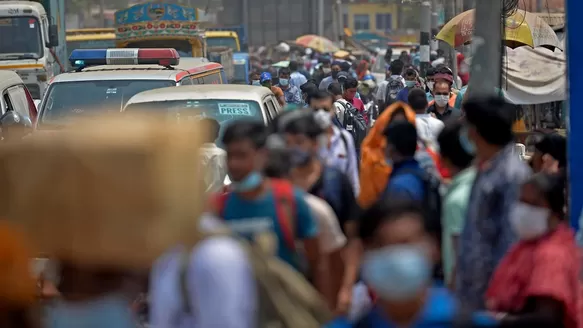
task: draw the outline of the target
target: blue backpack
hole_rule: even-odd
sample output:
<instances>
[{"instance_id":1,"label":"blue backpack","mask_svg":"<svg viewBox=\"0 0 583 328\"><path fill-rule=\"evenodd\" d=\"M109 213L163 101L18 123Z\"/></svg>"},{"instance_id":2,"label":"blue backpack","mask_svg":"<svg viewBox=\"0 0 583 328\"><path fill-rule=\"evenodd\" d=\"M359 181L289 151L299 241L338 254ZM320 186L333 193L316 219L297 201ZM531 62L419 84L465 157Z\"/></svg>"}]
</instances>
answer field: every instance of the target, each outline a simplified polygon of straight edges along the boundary
<instances>
[{"instance_id":1,"label":"blue backpack","mask_svg":"<svg viewBox=\"0 0 583 328\"><path fill-rule=\"evenodd\" d=\"M341 212L343 207L342 203L341 192L341 180L343 177L343 173L338 169L333 167L325 166L323 170L322 177L323 181L322 188L320 191L319 197L327 202L331 206L335 213Z\"/></svg>"}]
</instances>

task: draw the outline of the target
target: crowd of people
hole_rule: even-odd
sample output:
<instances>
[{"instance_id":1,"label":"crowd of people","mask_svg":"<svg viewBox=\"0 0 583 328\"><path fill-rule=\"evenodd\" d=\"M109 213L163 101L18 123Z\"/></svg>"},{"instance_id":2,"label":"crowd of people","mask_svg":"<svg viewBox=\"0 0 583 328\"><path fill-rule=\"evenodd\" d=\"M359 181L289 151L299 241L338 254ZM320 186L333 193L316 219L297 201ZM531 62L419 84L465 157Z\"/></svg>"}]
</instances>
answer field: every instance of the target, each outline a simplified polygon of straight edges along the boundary
<instances>
[{"instance_id":1,"label":"crowd of people","mask_svg":"<svg viewBox=\"0 0 583 328\"><path fill-rule=\"evenodd\" d=\"M454 73L446 66L433 67L422 80L415 68L397 60L389 62L385 81L376 81L373 95L359 93L368 75L366 62L354 68L347 63L324 60L314 77L305 75L297 61L277 71L277 79L268 71L251 73L251 84L271 88L281 105L297 104L279 115L270 127L255 121L237 121L228 126L220 137L218 122L207 118L200 121L211 133L203 148L206 170L207 209L196 224L207 237L189 249L179 244L158 259L142 277L130 276L146 285L147 296L132 304L127 295L128 272L83 270L60 263L60 285L43 278L26 279L31 253L13 226L0 226L0 326L53 328L84 327L135 327L137 314L145 316L150 327L244 328L269 327L326 327L542 327L583 328L580 258L574 232L566 221L566 139L558 134L546 134L537 143L530 163L516 154L513 127L516 109L499 97L463 99L463 92L454 89ZM362 98L369 97L381 110L372 115L365 110ZM250 250L249 245L261 247L261 256ZM231 184L222 185L227 175Z\"/></svg>"}]
</instances>

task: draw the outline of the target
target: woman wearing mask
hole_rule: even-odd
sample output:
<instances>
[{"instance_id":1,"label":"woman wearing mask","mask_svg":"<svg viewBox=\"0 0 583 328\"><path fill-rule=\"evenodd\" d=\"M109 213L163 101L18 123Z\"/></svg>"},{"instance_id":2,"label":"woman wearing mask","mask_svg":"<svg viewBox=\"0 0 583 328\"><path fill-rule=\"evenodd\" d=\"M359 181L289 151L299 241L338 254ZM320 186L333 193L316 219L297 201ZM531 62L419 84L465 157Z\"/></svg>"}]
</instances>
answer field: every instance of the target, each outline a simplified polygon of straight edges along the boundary
<instances>
[{"instance_id":1,"label":"woman wearing mask","mask_svg":"<svg viewBox=\"0 0 583 328\"><path fill-rule=\"evenodd\" d=\"M564 220L565 216L564 211L565 199L564 195L565 177L560 174L538 173L523 184L519 201L515 206L510 218L512 226L520 240L505 256L493 275L486 293L486 304L489 310L495 312L501 327L523 327L533 328L552 327L575 328L580 326L582 313L579 309L581 294L579 250L576 245L573 231Z\"/></svg>"}]
</instances>

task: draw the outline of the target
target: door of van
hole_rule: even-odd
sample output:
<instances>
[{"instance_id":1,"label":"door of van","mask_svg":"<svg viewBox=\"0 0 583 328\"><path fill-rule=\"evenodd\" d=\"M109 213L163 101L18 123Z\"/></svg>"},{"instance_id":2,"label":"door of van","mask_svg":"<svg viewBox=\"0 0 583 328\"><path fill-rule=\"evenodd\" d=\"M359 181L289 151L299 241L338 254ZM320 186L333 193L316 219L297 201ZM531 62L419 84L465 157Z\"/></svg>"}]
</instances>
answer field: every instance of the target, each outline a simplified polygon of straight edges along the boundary
<instances>
[{"instance_id":1,"label":"door of van","mask_svg":"<svg viewBox=\"0 0 583 328\"><path fill-rule=\"evenodd\" d=\"M3 113L10 110L14 111L23 117L29 118L32 124L35 124L38 116L38 112L34 101L24 84L13 86L3 91L2 94L3 101L6 107L3 109Z\"/></svg>"}]
</instances>

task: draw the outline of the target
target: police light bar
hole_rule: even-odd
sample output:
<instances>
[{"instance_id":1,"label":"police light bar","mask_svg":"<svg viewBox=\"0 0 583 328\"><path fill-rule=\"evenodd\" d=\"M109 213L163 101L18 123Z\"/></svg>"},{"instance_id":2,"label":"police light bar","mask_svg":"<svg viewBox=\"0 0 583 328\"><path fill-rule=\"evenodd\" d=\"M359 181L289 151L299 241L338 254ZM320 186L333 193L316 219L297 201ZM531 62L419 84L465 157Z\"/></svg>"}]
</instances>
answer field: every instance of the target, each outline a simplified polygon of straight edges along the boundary
<instances>
[{"instance_id":1,"label":"police light bar","mask_svg":"<svg viewBox=\"0 0 583 328\"><path fill-rule=\"evenodd\" d=\"M116 48L114 49L75 49L71 54L69 60L73 67L81 68L89 66L102 65L156 65L167 66L178 65L180 57L177 51L172 48L154 48L150 49L146 48L139 49L125 48Z\"/></svg>"}]
</instances>

